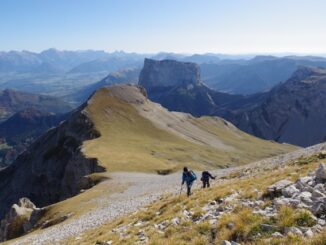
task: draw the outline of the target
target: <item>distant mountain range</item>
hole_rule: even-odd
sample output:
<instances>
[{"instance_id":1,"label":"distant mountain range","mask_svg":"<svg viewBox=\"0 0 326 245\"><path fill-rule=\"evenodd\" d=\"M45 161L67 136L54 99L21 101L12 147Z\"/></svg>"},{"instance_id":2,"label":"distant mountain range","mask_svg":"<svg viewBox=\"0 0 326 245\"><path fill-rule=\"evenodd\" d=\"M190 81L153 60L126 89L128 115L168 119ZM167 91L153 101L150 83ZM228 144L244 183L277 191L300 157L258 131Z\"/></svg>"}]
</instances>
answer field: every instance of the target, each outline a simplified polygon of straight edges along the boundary
<instances>
[{"instance_id":1,"label":"distant mountain range","mask_svg":"<svg viewBox=\"0 0 326 245\"><path fill-rule=\"evenodd\" d=\"M287 56L283 57L265 56L212 54L213 53L188 55L172 53L145 54L127 53L122 51L109 53L104 51L95 51L91 50L81 51L61 51L54 49L50 49L39 53L24 51L20 51L0 52L0 89L12 88L21 89L25 91L37 93L44 93L59 96L67 96L92 84L99 81L110 73L128 69L141 69L144 59L149 58L157 60L163 60L167 59L185 62L192 62L198 64L201 70L201 80L210 88L222 92L234 94L242 94L246 95L268 91L280 82L288 79L295 70L301 65L317 67L326 67L326 59L322 57L304 56Z\"/></svg>"},{"instance_id":2,"label":"distant mountain range","mask_svg":"<svg viewBox=\"0 0 326 245\"><path fill-rule=\"evenodd\" d=\"M129 54L122 52L118 52L108 53L104 51L95 51L91 50L81 51L61 51L54 49L49 49L40 53L36 53L27 51L20 51L0 52L0 72L21 72L48 73L73 72L89 72L98 71L102 69L106 71L114 71L116 68L121 69L123 61L128 66L141 59L142 55L134 54ZM99 61L92 66L91 65L95 60ZM106 67L101 67L104 63ZM110 67L111 64L114 67Z\"/></svg>"},{"instance_id":3,"label":"distant mountain range","mask_svg":"<svg viewBox=\"0 0 326 245\"><path fill-rule=\"evenodd\" d=\"M317 57L285 57L279 58L271 56L258 56L250 60L244 61L222 61L218 63L213 63L209 64L205 63L200 65L202 78L206 85L213 89L235 94L251 94L268 91L279 83L288 79L292 74L295 71L301 66L326 67L326 59Z\"/></svg>"}]
</instances>

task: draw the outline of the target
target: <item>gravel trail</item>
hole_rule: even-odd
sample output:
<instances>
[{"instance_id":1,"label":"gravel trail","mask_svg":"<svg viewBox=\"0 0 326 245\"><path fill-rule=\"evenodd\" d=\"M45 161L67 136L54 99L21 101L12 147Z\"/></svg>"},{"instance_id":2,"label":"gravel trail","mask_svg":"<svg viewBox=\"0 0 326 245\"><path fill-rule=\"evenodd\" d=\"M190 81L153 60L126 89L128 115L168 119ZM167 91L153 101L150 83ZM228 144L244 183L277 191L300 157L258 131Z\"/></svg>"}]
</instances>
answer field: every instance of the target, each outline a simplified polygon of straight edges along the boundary
<instances>
[{"instance_id":1,"label":"gravel trail","mask_svg":"<svg viewBox=\"0 0 326 245\"><path fill-rule=\"evenodd\" d=\"M128 184L129 186L126 190L120 193L116 193L102 196L96 199L97 208L77 218L69 220L64 223L42 230L37 233L28 235L10 244L62 244L62 241L70 237L76 237L83 232L96 227L123 215L134 212L156 200L164 194L171 193L176 193L180 192L181 172L165 176L153 174L135 173L112 173L107 175L111 178L101 183L109 188L113 184ZM250 164L244 166L232 168L215 170L211 172L218 177L226 176L233 171L249 172L257 170L266 170L271 169L278 165L282 165L301 156L308 156L326 149L326 143L307 148L298 150L294 152L263 160ZM196 181L194 188L199 188L200 181Z\"/></svg>"},{"instance_id":2,"label":"gravel trail","mask_svg":"<svg viewBox=\"0 0 326 245\"><path fill-rule=\"evenodd\" d=\"M101 183L110 187L112 181L116 184L129 184L129 186L124 192L112 194L108 196L102 196L94 200L97 204L97 208L77 218L69 220L66 222L43 230L37 233L28 235L10 244L13 244L62 244L61 241L73 236L77 237L81 233L85 231L96 227L123 215L134 212L156 200L165 194L172 193L177 193L180 191L181 173L177 173L165 176L155 175L157 174L132 173L113 173L108 175L111 179ZM216 175L221 176L228 174L232 169L225 169L223 170L216 171ZM200 181L196 181L195 188L199 187Z\"/></svg>"}]
</instances>

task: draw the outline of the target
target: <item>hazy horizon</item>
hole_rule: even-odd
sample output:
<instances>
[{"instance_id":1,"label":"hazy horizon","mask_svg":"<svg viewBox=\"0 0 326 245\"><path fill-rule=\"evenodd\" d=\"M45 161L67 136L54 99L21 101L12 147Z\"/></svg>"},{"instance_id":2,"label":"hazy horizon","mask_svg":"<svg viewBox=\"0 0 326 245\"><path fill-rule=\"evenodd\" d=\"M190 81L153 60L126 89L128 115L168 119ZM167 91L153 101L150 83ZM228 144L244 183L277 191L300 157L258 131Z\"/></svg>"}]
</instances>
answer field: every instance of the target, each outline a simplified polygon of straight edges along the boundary
<instances>
[{"instance_id":1,"label":"hazy horizon","mask_svg":"<svg viewBox=\"0 0 326 245\"><path fill-rule=\"evenodd\" d=\"M214 52L216 53L208 52L200 52L194 53L186 52L188 53L182 52L161 51L155 52L137 52L121 50L114 50L94 49L90 48L86 49L60 49L52 47L38 51L23 49L0 50L0 54L2 52L29 52L39 54L45 51L52 50L56 50L60 52L68 51L77 52L85 52L89 51L100 52L102 51L108 53L117 53L122 52L128 54L148 55L167 54L171 54L187 56L196 55L203 55L226 56L244 56L242 57L249 56L253 57L258 56L273 56L277 57L298 56L312 56L325 57L326 53L298 53L294 52L274 53L257 52L253 53L234 53Z\"/></svg>"},{"instance_id":2,"label":"hazy horizon","mask_svg":"<svg viewBox=\"0 0 326 245\"><path fill-rule=\"evenodd\" d=\"M0 50L26 50L37 52L52 47L62 50L83 50L87 49L112 51L117 50L140 53L157 53L163 50L175 53L214 53L246 55L251 54L278 54L282 53L299 54L326 54L326 34L324 30L326 2L321 0L310 1L302 0L277 0L273 1L245 0L216 1L210 0L199 1L193 0L166 1L148 0L135 1L131 0L114 1L110 0L51 1L33 0L27 1L5 0L0 2L0 29L1 35Z\"/></svg>"}]
</instances>

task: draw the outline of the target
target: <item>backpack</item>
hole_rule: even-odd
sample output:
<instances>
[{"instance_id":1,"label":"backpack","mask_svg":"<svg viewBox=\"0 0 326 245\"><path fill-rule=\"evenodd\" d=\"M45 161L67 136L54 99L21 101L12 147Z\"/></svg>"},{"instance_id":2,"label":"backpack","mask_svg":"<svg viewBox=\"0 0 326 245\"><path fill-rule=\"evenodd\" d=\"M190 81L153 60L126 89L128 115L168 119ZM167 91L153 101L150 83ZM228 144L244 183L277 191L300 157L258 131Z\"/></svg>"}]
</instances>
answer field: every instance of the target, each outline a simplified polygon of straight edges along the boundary
<instances>
[{"instance_id":1,"label":"backpack","mask_svg":"<svg viewBox=\"0 0 326 245\"><path fill-rule=\"evenodd\" d=\"M191 170L189 172L190 181L192 182L196 180L197 178L196 174Z\"/></svg>"}]
</instances>

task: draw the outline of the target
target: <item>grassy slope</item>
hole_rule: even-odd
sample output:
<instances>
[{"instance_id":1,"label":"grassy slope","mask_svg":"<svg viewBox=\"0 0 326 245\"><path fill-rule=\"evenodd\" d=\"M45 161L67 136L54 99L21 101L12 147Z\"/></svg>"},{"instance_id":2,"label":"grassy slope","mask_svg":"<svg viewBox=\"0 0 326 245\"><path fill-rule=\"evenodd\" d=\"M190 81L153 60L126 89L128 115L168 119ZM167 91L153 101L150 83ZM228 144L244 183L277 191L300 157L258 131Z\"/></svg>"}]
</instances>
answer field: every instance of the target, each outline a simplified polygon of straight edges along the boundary
<instances>
[{"instance_id":1,"label":"grassy slope","mask_svg":"<svg viewBox=\"0 0 326 245\"><path fill-rule=\"evenodd\" d=\"M283 145L262 140L253 137L225 124L221 121L213 120L207 117L194 119L196 124L203 129L213 133L218 138L228 145L232 146L238 150L234 151L225 151L214 148L208 145L200 145L190 142L171 133L157 128L147 119L139 115L138 111L134 106L114 97L107 96L107 89L102 89L97 91L91 102L86 109L95 125L95 126L101 133L101 137L84 143L85 151L87 156L98 158L103 165L110 171L132 171L151 172L164 169L175 170L179 169L186 164L192 168L199 169L223 167L247 163L255 160L287 152L296 148L289 145Z\"/></svg>"},{"instance_id":2,"label":"grassy slope","mask_svg":"<svg viewBox=\"0 0 326 245\"><path fill-rule=\"evenodd\" d=\"M193 222L183 221L177 226L172 225L159 234L153 225L182 216L183 210L188 210L200 214L202 211L201 207L213 200L218 200L229 195L235 191L239 193L241 198L255 200L263 194L268 186L282 179L286 178L294 181L301 176L306 176L309 170L315 170L319 163L316 157L291 162L288 166L277 168L267 172L262 171L257 174L239 179L236 174L226 179L214 183L212 189L200 190L196 190L191 198L171 196L168 196L152 204L148 208L130 215L118 219L112 222L82 234L81 238L77 241L73 238L67 241L67 244L76 244L83 245L112 240L114 244L135 244L138 240L137 232L142 229L149 238L149 245L191 245L220 244L219 241L224 240L232 240L237 239L242 244L277 244L281 245L286 244L309 245L324 245L326 240L326 229L321 233L312 239L305 239L301 237L293 236L288 236L284 238L271 238L271 233L269 233L259 230L260 224L265 223L275 224L282 228L296 225L304 211L294 210L288 207L282 207L280 210L280 215L275 218L269 220L259 215L253 214L251 209L246 207L240 206L230 213L222 217L215 226L217 233L217 237L212 241L212 230L214 226L204 222L197 224ZM128 238L121 238L115 233L111 232L113 228L137 223L139 221L146 222L142 226L127 228L125 234L128 234ZM233 229L227 227L230 222L235 224ZM259 232L261 236L255 236Z\"/></svg>"},{"instance_id":3,"label":"grassy slope","mask_svg":"<svg viewBox=\"0 0 326 245\"><path fill-rule=\"evenodd\" d=\"M147 119L139 115L135 107L119 99L107 96L107 89L99 89L86 110L97 128L101 133L101 137L84 143L84 151L88 157L95 157L99 159L102 165L106 167L108 171L130 171L153 172L157 170L168 169L176 170L186 165L195 169L226 167L230 163L237 165L247 163L258 159L291 151L297 147L284 145L258 139L224 124L222 120L214 120L208 117L196 118L194 123L200 127L207 130L215 135L228 145L234 146L239 151L233 152L222 151L206 145L199 145L185 140L168 132L157 128ZM110 193L123 190L126 186L118 186L112 185L110 189L105 185L99 184L86 192L50 206L41 221L58 219L64 215L73 213L73 219L95 207L93 201L98 197ZM93 179L104 175L106 177L106 173L93 174Z\"/></svg>"}]
</instances>

